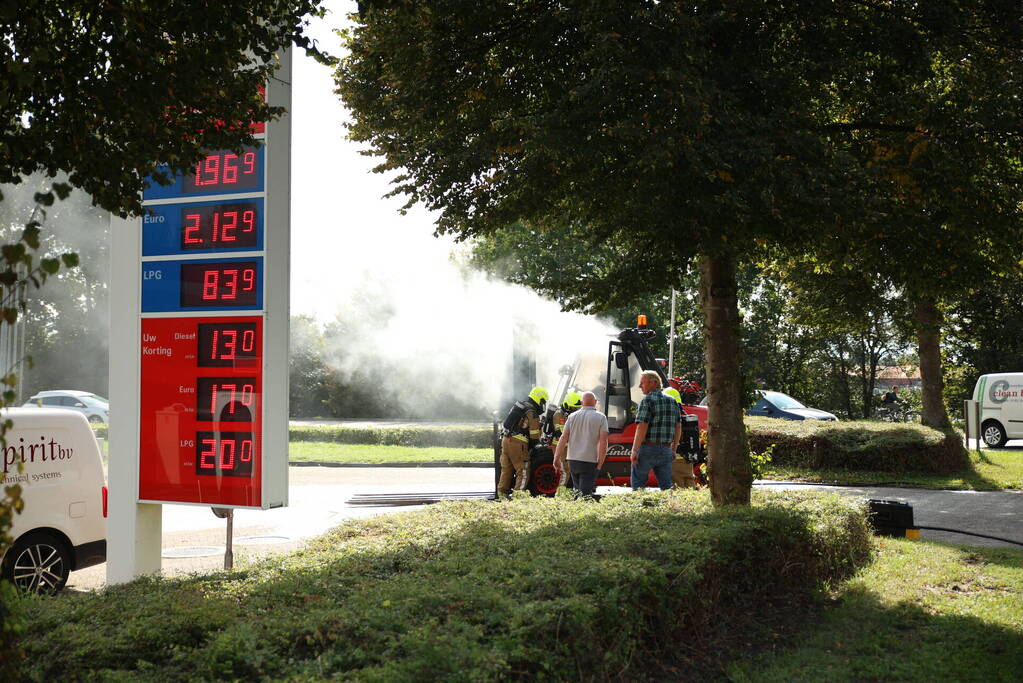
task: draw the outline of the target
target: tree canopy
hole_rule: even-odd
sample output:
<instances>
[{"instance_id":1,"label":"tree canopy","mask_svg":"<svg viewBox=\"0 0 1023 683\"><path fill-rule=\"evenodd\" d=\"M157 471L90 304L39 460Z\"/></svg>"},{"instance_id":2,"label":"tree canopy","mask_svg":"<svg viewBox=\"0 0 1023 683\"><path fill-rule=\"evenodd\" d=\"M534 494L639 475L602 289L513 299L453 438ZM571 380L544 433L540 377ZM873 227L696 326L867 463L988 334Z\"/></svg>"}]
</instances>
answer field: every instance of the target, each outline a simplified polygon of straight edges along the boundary
<instances>
[{"instance_id":1,"label":"tree canopy","mask_svg":"<svg viewBox=\"0 0 1023 683\"><path fill-rule=\"evenodd\" d=\"M1018 125L1009 113L1020 88L1000 92L1001 75L1018 84L1018 11L1000 0L961 0L935 6L929 3L840 0L833 2L613 2L609 0L459 4L428 2L412 3L363 1L345 41L350 52L336 72L339 91L354 112L350 135L383 159L378 171L396 173L394 191L439 212L438 230L465 238L497 232L520 220L535 231L586 233L581 241L598 255L579 306L666 292L694 259L699 259L711 420L710 455L716 502L745 502L751 481L743 427L736 271L744 263L777 254L814 260L821 275L839 266L843 254L872 248L865 241L879 225L901 226L921 244L941 241L954 261L978 254L961 237L966 218L994 206L1011 223L1014 193L999 191L1015 182L1019 167L1010 147L997 147ZM960 156L966 172L943 175Z\"/></svg>"},{"instance_id":2,"label":"tree canopy","mask_svg":"<svg viewBox=\"0 0 1023 683\"><path fill-rule=\"evenodd\" d=\"M139 212L142 182L158 162L168 163L170 171L182 171L209 149L234 148L252 141L248 122L268 119L281 113L265 104L259 90L276 67L275 52L293 41L321 59L328 60L302 33L308 15L319 12L319 0L226 0L199 5L188 0L97 2L85 0L41 0L0 3L0 60L4 85L0 99L0 183L18 183L22 177L41 172L51 177L67 172L69 184L88 192L99 206L116 213Z\"/></svg>"}]
</instances>

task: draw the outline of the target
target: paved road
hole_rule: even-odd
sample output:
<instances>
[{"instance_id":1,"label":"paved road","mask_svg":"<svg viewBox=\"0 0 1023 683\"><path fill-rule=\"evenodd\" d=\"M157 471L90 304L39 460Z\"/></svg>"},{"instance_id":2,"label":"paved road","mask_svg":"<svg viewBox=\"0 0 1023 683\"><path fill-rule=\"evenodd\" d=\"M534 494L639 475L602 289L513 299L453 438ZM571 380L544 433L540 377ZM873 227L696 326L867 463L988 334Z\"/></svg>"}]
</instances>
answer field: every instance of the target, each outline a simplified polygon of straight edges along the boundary
<instances>
[{"instance_id":1,"label":"paved road","mask_svg":"<svg viewBox=\"0 0 1023 683\"><path fill-rule=\"evenodd\" d=\"M363 507L350 505L346 502L357 493L462 492L492 490L495 479L492 468L358 468L290 467L289 507L265 511L238 510L235 515L235 566L271 553L292 552L302 547L306 541L347 520L412 509L408 507ZM811 487L832 490L848 496L899 500L913 504L916 524L952 528L1023 541L1023 492L965 492L876 487ZM208 507L166 505L163 516L163 570L166 575L210 572L223 567L225 521L215 518ZM105 584L106 564L72 574L69 588L89 591ZM922 539L951 543L1023 548L985 539L942 532L922 531ZM807 488L811 486L758 481L758 486L774 488ZM600 494L625 493L622 488L600 487Z\"/></svg>"},{"instance_id":2,"label":"paved road","mask_svg":"<svg viewBox=\"0 0 1023 683\"><path fill-rule=\"evenodd\" d=\"M1023 543L1023 491L987 492L965 491L936 491L908 488L880 487L833 487L761 482L757 486L776 488L811 488L836 491L844 495L862 498L896 500L912 504L914 513L914 522L921 526L942 527L1010 539ZM922 530L921 539L947 543L1017 548L1023 551L1023 547L988 539L953 533Z\"/></svg>"}]
</instances>

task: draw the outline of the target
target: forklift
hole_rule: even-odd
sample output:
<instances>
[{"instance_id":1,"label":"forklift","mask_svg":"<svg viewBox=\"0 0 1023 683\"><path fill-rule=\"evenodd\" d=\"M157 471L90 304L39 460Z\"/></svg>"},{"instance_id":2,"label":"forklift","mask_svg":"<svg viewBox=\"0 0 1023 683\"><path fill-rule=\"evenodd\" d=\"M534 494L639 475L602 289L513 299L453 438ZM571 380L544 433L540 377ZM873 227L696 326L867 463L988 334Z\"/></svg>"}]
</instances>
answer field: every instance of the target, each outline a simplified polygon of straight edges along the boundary
<instances>
[{"instance_id":1,"label":"forklift","mask_svg":"<svg viewBox=\"0 0 1023 683\"><path fill-rule=\"evenodd\" d=\"M666 361L655 357L648 343L657 333L646 327L646 316L642 315L637 318L637 327L622 329L615 338L609 341L606 355L592 354L580 356L575 365L563 367L544 419L549 420L569 391L592 391L608 420L609 440L606 460L597 480L597 486L631 486L631 451L636 428L635 415L643 395L639 387L640 372L647 370L656 371L661 378L662 387L676 387L683 399L683 412L685 416L679 454L692 465L694 477L698 485L706 485L706 448L700 436L707 428L707 407L698 405L701 390L697 383L680 377L668 378L665 373ZM558 487L559 477L554 465L553 448L542 442L530 452L528 489L532 495L553 496ZM646 486L657 486L652 470ZM499 458L499 442L495 446Z\"/></svg>"}]
</instances>

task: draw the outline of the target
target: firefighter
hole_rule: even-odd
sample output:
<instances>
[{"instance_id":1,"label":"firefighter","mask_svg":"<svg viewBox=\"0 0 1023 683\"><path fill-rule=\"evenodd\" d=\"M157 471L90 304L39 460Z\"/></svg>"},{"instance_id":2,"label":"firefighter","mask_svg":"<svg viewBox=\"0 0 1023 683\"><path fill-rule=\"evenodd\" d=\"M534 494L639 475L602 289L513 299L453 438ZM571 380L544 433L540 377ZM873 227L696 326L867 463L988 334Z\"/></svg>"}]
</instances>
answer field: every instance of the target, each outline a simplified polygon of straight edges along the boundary
<instances>
[{"instance_id":1,"label":"firefighter","mask_svg":"<svg viewBox=\"0 0 1023 683\"><path fill-rule=\"evenodd\" d=\"M672 462L672 482L674 487L681 488L697 488L696 482L693 472L692 464L677 451L682 450L677 447L675 456ZM668 388L662 391L664 394L674 398L678 405L681 414L684 415L682 398L680 392L674 388Z\"/></svg>"},{"instance_id":2,"label":"firefighter","mask_svg":"<svg viewBox=\"0 0 1023 683\"><path fill-rule=\"evenodd\" d=\"M504 422L502 434L501 451L501 472L498 487L498 496L509 496L512 489L512 475L515 474L515 489L525 491L528 481L529 452L540 440L540 424L539 417L544 411L550 393L543 387L537 386L530 391L527 398L514 404Z\"/></svg>"},{"instance_id":3,"label":"firefighter","mask_svg":"<svg viewBox=\"0 0 1023 683\"><path fill-rule=\"evenodd\" d=\"M581 407L581 394L573 391L567 393L560 409L553 414L552 419L547 422L546 426L550 433L550 445L555 453L565 424L569 415ZM567 485L569 474L567 463L567 452L563 452L562 458L554 464L559 472L559 487Z\"/></svg>"}]
</instances>

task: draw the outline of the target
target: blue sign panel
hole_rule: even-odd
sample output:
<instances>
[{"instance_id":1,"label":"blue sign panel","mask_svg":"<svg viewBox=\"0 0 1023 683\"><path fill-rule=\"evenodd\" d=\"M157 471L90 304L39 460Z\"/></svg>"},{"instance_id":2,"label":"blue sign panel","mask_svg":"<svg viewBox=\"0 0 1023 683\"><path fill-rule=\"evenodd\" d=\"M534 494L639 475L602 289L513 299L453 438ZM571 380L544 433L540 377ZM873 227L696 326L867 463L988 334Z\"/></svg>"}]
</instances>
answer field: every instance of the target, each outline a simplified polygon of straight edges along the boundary
<instances>
[{"instance_id":1,"label":"blue sign panel","mask_svg":"<svg viewBox=\"0 0 1023 683\"><path fill-rule=\"evenodd\" d=\"M207 195L264 192L265 155L263 146L247 146L239 153L229 150L216 150L195 164L189 173L182 176L176 176L172 185L160 186L151 178L147 180L149 186L143 193L143 201L159 199L177 198Z\"/></svg>"},{"instance_id":2,"label":"blue sign panel","mask_svg":"<svg viewBox=\"0 0 1023 683\"><path fill-rule=\"evenodd\" d=\"M264 242L263 230L264 198L251 198L184 204L166 204L148 207L148 213L143 218L142 255L147 256L239 251L262 251Z\"/></svg>"},{"instance_id":3,"label":"blue sign panel","mask_svg":"<svg viewBox=\"0 0 1023 683\"><path fill-rule=\"evenodd\" d=\"M142 261L142 312L174 312L208 310L257 310L263 308L263 257L246 258L158 261Z\"/></svg>"}]
</instances>

